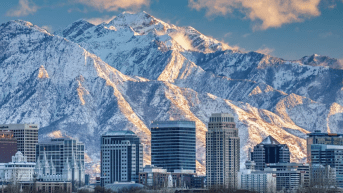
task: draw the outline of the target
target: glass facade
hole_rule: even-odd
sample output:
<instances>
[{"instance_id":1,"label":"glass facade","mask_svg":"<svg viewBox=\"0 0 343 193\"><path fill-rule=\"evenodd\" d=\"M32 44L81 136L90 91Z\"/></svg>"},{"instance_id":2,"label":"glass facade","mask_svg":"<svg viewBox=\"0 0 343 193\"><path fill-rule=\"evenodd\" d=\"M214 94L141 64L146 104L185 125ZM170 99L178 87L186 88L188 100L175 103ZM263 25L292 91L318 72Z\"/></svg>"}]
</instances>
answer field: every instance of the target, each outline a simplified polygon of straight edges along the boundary
<instances>
[{"instance_id":1,"label":"glass facade","mask_svg":"<svg viewBox=\"0 0 343 193\"><path fill-rule=\"evenodd\" d=\"M266 164L271 163L290 163L290 154L288 146L285 144L281 144L275 139L271 136L269 136L266 138L260 143L255 146L254 145L254 150L251 154L251 160L255 162L256 164L255 169L263 171L266 166Z\"/></svg>"},{"instance_id":2,"label":"glass facade","mask_svg":"<svg viewBox=\"0 0 343 193\"><path fill-rule=\"evenodd\" d=\"M63 166L67 159L67 157L70 164L73 160L73 156L75 156L75 160L79 165L80 161L84 168L84 152L85 148L84 144L74 139L62 138L60 139L51 139L51 140L47 142L43 142L39 143L36 147L36 156L38 161L38 157L41 161L43 160L44 152L50 162L51 158L56 168L56 174L62 174Z\"/></svg>"},{"instance_id":3,"label":"glass facade","mask_svg":"<svg viewBox=\"0 0 343 193\"><path fill-rule=\"evenodd\" d=\"M336 183L339 187L343 188L343 146L339 145L328 145L316 144L312 144L311 147L311 164L319 164L325 166L329 165L331 167L336 169Z\"/></svg>"},{"instance_id":4,"label":"glass facade","mask_svg":"<svg viewBox=\"0 0 343 193\"><path fill-rule=\"evenodd\" d=\"M158 167L162 167L169 172L174 172L174 170L178 170L183 169L196 171L196 131L195 122L191 121L154 121L151 125L151 164Z\"/></svg>"},{"instance_id":5,"label":"glass facade","mask_svg":"<svg viewBox=\"0 0 343 193\"><path fill-rule=\"evenodd\" d=\"M325 166L329 166L336 169L336 182L339 187L343 188L343 134L331 133L322 133L321 131L317 130L313 133L308 134L307 143L307 159L308 163L315 164L319 164Z\"/></svg>"}]
</instances>

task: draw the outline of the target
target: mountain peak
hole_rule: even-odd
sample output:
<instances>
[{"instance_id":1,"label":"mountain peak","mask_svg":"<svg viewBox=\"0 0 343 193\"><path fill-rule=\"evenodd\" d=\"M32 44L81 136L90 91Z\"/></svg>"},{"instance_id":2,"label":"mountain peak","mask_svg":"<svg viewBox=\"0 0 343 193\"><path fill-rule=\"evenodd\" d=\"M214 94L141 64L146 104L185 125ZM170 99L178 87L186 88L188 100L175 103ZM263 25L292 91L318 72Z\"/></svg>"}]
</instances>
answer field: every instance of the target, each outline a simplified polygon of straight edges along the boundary
<instances>
[{"instance_id":1,"label":"mountain peak","mask_svg":"<svg viewBox=\"0 0 343 193\"><path fill-rule=\"evenodd\" d=\"M41 32L44 34L52 35L44 29L39 27L39 26L34 25L30 22L22 20L12 20L8 22L3 24L0 26L0 30L4 33L6 30L6 32L11 31L14 33L18 34L23 33L28 33L28 31L32 30L34 31Z\"/></svg>"},{"instance_id":2,"label":"mountain peak","mask_svg":"<svg viewBox=\"0 0 343 193\"><path fill-rule=\"evenodd\" d=\"M83 33L83 32L92 27L95 26L95 25L89 22L84 19L80 19L76 21L69 25L63 30L61 30L54 33L62 37L67 37L67 36L71 38L72 39Z\"/></svg>"},{"instance_id":3,"label":"mountain peak","mask_svg":"<svg viewBox=\"0 0 343 193\"><path fill-rule=\"evenodd\" d=\"M135 31L138 33L147 33L151 31L158 30L164 30L172 28L176 28L175 27L174 25L170 25L156 18L144 11L136 13L128 12L124 12L120 14L107 24L109 25L107 26L113 26L117 28L131 27Z\"/></svg>"},{"instance_id":4,"label":"mountain peak","mask_svg":"<svg viewBox=\"0 0 343 193\"><path fill-rule=\"evenodd\" d=\"M334 58L331 58L327 56L323 56L316 54L314 54L310 56L306 56L300 59L300 62L306 65L315 66L320 66L329 67L335 69L343 69L343 64L338 60Z\"/></svg>"}]
</instances>

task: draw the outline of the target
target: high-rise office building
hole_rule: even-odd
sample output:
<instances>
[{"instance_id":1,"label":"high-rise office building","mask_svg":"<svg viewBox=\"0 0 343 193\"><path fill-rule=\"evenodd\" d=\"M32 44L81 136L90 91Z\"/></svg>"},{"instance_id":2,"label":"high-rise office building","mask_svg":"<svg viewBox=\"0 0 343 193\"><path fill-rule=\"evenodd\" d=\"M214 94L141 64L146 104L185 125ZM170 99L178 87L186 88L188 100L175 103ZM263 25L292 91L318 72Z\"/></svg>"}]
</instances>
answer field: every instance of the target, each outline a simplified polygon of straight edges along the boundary
<instances>
[{"instance_id":1,"label":"high-rise office building","mask_svg":"<svg viewBox=\"0 0 343 193\"><path fill-rule=\"evenodd\" d=\"M206 165L207 183L207 187L219 186L223 186L229 188L238 188L238 178L237 174L240 168L240 139L238 135L238 130L235 124L233 115L220 113L211 115L208 125L208 131L206 134Z\"/></svg>"},{"instance_id":2,"label":"high-rise office building","mask_svg":"<svg viewBox=\"0 0 343 193\"><path fill-rule=\"evenodd\" d=\"M310 163L311 163L311 157L312 159L311 152L311 145L314 144L333 145L338 145L342 146L343 144L343 134L329 133L323 133L319 130L315 130L315 132L313 133L308 134L307 143L307 162Z\"/></svg>"},{"instance_id":3,"label":"high-rise office building","mask_svg":"<svg viewBox=\"0 0 343 193\"><path fill-rule=\"evenodd\" d=\"M17 139L13 137L13 131L7 131L4 130L0 131L0 163L6 163L11 162L11 158L16 154L17 150Z\"/></svg>"},{"instance_id":4,"label":"high-rise office building","mask_svg":"<svg viewBox=\"0 0 343 193\"><path fill-rule=\"evenodd\" d=\"M174 172L174 170L193 170L195 173L196 167L196 129L194 121L154 121L151 125L151 163L156 166L165 168L169 172Z\"/></svg>"},{"instance_id":5,"label":"high-rise office building","mask_svg":"<svg viewBox=\"0 0 343 193\"><path fill-rule=\"evenodd\" d=\"M254 150L251 154L251 160L255 162L256 164L255 169L263 171L265 167L265 164L270 163L289 163L290 161L290 154L288 146L285 144L281 144L271 136L266 137L261 143L257 144L254 148Z\"/></svg>"},{"instance_id":6,"label":"high-rise office building","mask_svg":"<svg viewBox=\"0 0 343 193\"><path fill-rule=\"evenodd\" d=\"M312 165L317 164L324 166L330 166L331 168L335 168L336 172L336 185L343 188L343 146L342 141L343 134L327 133L321 133L320 131L316 131L313 133L308 134L307 143L307 152L308 156L307 158L308 162Z\"/></svg>"},{"instance_id":7,"label":"high-rise office building","mask_svg":"<svg viewBox=\"0 0 343 193\"><path fill-rule=\"evenodd\" d=\"M39 142L36 147L36 152L37 162L39 158L39 160L43 160L45 154L49 161L52 161L56 170L56 174L62 174L64 166L67 160L71 166L74 158L79 168L85 168L84 155L85 150L85 146L84 143L80 142L79 141L75 139L64 138L60 138L56 139L50 139L46 141L43 142Z\"/></svg>"},{"instance_id":8,"label":"high-rise office building","mask_svg":"<svg viewBox=\"0 0 343 193\"><path fill-rule=\"evenodd\" d=\"M110 131L101 136L101 187L116 182L129 182L134 181L138 184L139 178L139 172L143 172L143 147L139 138L131 131Z\"/></svg>"},{"instance_id":9,"label":"high-rise office building","mask_svg":"<svg viewBox=\"0 0 343 193\"><path fill-rule=\"evenodd\" d=\"M17 139L17 150L21 152L23 155L27 157L27 161L30 162L35 162L36 160L36 144L38 144L38 132L39 128L37 124L1 124L0 127L0 131L3 130L8 130L13 131L13 137Z\"/></svg>"}]
</instances>

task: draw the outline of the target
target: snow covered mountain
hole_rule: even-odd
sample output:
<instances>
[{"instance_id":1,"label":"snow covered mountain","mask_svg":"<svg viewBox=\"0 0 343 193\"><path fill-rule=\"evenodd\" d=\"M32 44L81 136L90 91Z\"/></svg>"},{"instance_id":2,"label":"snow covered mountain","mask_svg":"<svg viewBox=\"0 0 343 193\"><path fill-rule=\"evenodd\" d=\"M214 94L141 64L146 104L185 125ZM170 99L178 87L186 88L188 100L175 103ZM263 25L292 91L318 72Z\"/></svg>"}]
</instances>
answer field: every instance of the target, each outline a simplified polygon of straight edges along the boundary
<instances>
[{"instance_id":1,"label":"snow covered mountain","mask_svg":"<svg viewBox=\"0 0 343 193\"><path fill-rule=\"evenodd\" d=\"M166 23L144 12L133 14L124 12L108 23L93 25L84 20L79 20L53 35L27 21L11 21L0 25L0 115L1 123L21 123L34 122L40 124L40 138L70 136L80 139L87 145L88 160L93 166L88 169L98 173L99 145L100 135L109 130L133 130L144 142L144 163L150 163L150 133L149 128L151 120L164 120L183 119L196 121L197 131L197 165L199 174L204 172L206 126L211 113L226 112L234 114L241 139L241 155L243 164L249 148L261 142L265 136L271 135L280 142L289 144L293 161L304 161L306 146L306 134L316 129L332 132L342 132L343 118L343 73L337 60L316 55L295 61L289 61L253 52L246 53L233 49L229 45L206 36L191 27L180 27Z\"/></svg>"}]
</instances>

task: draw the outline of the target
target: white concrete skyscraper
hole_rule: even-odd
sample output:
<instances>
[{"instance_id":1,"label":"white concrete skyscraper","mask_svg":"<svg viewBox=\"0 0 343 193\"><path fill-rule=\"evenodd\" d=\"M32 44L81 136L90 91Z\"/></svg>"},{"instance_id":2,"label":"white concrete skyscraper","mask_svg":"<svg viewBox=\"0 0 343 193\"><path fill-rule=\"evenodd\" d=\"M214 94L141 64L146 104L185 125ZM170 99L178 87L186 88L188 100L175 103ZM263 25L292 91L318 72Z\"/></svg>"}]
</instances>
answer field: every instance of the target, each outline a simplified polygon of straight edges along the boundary
<instances>
[{"instance_id":1,"label":"white concrete skyscraper","mask_svg":"<svg viewBox=\"0 0 343 193\"><path fill-rule=\"evenodd\" d=\"M127 130L129 131L109 131L101 136L101 185L103 186L117 182L129 182L134 181L138 184L139 178L139 172L143 172L143 146L138 136L134 132Z\"/></svg>"},{"instance_id":2,"label":"white concrete skyscraper","mask_svg":"<svg viewBox=\"0 0 343 193\"><path fill-rule=\"evenodd\" d=\"M219 186L228 188L232 188L236 189L238 185L238 178L237 174L240 168L240 139L238 135L238 129L237 129L234 121L234 117L229 114L219 113L211 115L208 125L208 131L206 134L206 163L207 183L207 187L214 187Z\"/></svg>"},{"instance_id":3,"label":"white concrete skyscraper","mask_svg":"<svg viewBox=\"0 0 343 193\"><path fill-rule=\"evenodd\" d=\"M37 124L1 124L0 126L0 130L8 130L13 132L13 137L17 139L17 150L21 152L23 155L27 157L27 161L30 162L36 162L36 146L38 143L38 132L39 128Z\"/></svg>"}]
</instances>

